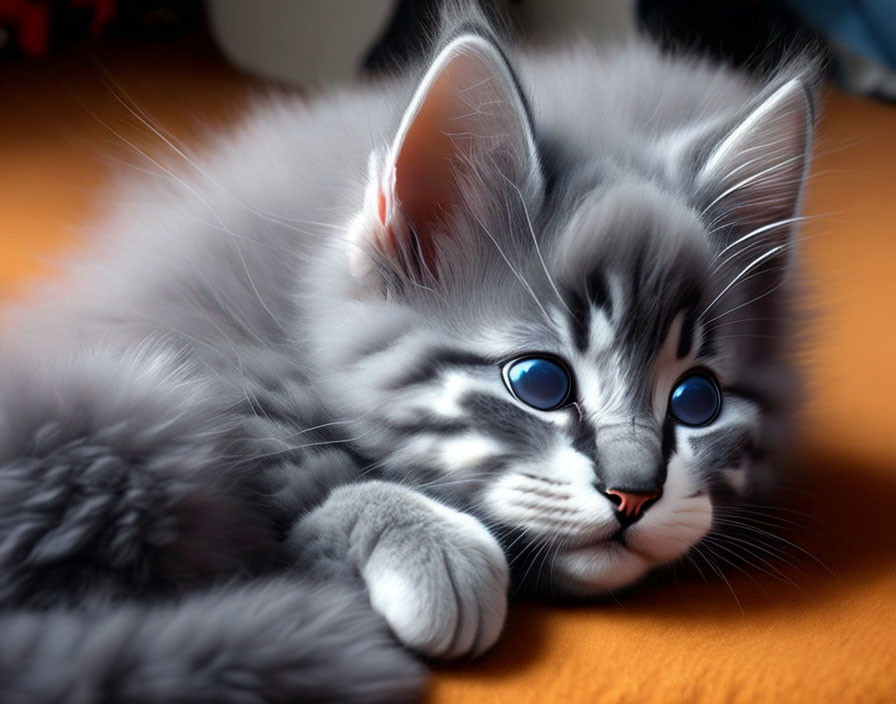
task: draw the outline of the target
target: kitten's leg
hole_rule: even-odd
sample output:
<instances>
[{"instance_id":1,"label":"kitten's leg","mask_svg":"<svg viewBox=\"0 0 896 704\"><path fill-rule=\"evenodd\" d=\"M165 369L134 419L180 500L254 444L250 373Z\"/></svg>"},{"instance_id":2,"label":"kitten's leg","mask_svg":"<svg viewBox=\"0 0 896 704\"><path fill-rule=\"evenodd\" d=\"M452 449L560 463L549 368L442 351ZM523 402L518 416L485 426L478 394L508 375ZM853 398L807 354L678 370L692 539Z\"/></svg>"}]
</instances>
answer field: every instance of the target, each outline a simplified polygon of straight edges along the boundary
<instances>
[{"instance_id":1,"label":"kitten's leg","mask_svg":"<svg viewBox=\"0 0 896 704\"><path fill-rule=\"evenodd\" d=\"M359 572L367 586L372 606L381 613L404 644L428 656L452 657L483 652L496 642L504 623L507 608L508 566L499 544L483 525L471 516L445 506L413 490L395 484L372 481L338 487L323 504L299 521L290 533L285 547L298 562L311 561L315 570L331 575L347 568Z\"/></svg>"},{"instance_id":2,"label":"kitten's leg","mask_svg":"<svg viewBox=\"0 0 896 704\"><path fill-rule=\"evenodd\" d=\"M2 701L23 704L88 704L119 700L142 704L312 701L331 702L386 702L415 700L423 686L423 670L393 642L381 617L371 610L362 592L347 580L314 586L298 578L256 578L246 586L219 586L204 594L195 587L254 572L275 558L275 545L254 479L232 455L240 449L241 434L217 391L161 353L113 354L98 347L56 357L50 350L33 360L6 353L0 366L0 676Z\"/></svg>"},{"instance_id":3,"label":"kitten's leg","mask_svg":"<svg viewBox=\"0 0 896 704\"><path fill-rule=\"evenodd\" d=\"M45 606L62 601L79 601L85 594L152 595L209 583L220 576L247 571L272 557L274 539L251 503L249 480L227 454L233 434L225 410L198 375L189 375L163 352L116 353L98 347L75 351L43 350L32 359L8 350L0 359L0 604Z\"/></svg>"},{"instance_id":4,"label":"kitten's leg","mask_svg":"<svg viewBox=\"0 0 896 704\"><path fill-rule=\"evenodd\" d=\"M294 579L279 578L252 582L248 585L221 587L166 604L120 604L0 615L0 700L8 704L98 704L106 702L127 702L131 704L282 704L286 702L392 704L419 700L425 680L425 669L395 643L381 617L371 611L361 590L331 584L314 586Z\"/></svg>"}]
</instances>

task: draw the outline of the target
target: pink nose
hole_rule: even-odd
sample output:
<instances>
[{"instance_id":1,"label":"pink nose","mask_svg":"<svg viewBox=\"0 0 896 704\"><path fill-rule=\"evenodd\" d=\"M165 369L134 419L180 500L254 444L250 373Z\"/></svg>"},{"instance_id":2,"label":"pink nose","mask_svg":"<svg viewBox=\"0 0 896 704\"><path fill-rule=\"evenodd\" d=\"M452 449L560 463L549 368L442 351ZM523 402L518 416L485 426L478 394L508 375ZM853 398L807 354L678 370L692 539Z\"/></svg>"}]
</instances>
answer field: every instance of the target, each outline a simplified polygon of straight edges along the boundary
<instances>
[{"instance_id":1,"label":"pink nose","mask_svg":"<svg viewBox=\"0 0 896 704\"><path fill-rule=\"evenodd\" d=\"M616 510L627 518L633 518L638 516L646 503L658 497L659 493L651 493L629 492L611 489L604 492L617 507Z\"/></svg>"}]
</instances>

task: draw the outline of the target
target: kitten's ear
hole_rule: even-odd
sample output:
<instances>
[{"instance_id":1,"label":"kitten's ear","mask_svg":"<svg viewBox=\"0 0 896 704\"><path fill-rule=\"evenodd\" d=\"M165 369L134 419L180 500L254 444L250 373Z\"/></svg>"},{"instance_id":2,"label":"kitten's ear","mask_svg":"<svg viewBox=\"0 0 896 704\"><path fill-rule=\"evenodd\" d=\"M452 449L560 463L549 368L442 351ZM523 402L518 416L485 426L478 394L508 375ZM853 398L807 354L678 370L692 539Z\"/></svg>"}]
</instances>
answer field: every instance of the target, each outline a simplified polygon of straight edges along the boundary
<instances>
[{"instance_id":1,"label":"kitten's ear","mask_svg":"<svg viewBox=\"0 0 896 704\"><path fill-rule=\"evenodd\" d=\"M469 207L471 200L488 198L489 179L503 178L513 183L529 201L540 197L544 186L526 105L512 73L500 51L486 39L475 35L464 35L452 41L439 54L418 87L388 153L380 163L371 162L371 179L366 206L373 218L368 217L368 241L395 270L417 281L437 279L438 238L452 236L445 228L453 212L460 207Z\"/></svg>"},{"instance_id":2,"label":"kitten's ear","mask_svg":"<svg viewBox=\"0 0 896 704\"><path fill-rule=\"evenodd\" d=\"M774 242L771 237L785 242L799 213L804 183L809 162L814 121L813 79L808 75L789 79L771 90L709 144L698 158L698 169L695 181L698 201L715 231L725 229L737 235L763 228L765 242Z\"/></svg>"}]
</instances>

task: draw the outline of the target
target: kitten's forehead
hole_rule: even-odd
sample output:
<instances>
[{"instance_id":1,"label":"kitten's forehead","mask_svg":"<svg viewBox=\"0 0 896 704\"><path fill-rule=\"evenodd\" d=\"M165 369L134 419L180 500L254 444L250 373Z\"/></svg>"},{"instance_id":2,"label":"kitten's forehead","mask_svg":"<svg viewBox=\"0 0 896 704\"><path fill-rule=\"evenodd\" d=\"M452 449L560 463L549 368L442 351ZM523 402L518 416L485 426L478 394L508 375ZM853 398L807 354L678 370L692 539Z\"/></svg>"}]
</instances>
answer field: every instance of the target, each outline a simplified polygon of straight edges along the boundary
<instances>
[{"instance_id":1,"label":"kitten's forehead","mask_svg":"<svg viewBox=\"0 0 896 704\"><path fill-rule=\"evenodd\" d=\"M698 260L708 247L703 226L694 210L681 198L652 183L635 181L596 189L583 198L573 214L562 227L557 244L555 262L559 274L573 277L599 262L608 267L627 267L632 265L639 256L648 255L656 258L656 263L671 263L682 258Z\"/></svg>"},{"instance_id":2,"label":"kitten's forehead","mask_svg":"<svg viewBox=\"0 0 896 704\"><path fill-rule=\"evenodd\" d=\"M591 361L611 355L622 365L616 372L629 380L625 387L643 389L642 405L649 406L648 379L654 360L672 332L682 339L672 345L688 354L696 318L706 293L709 246L700 219L687 204L650 183L629 183L598 189L585 198L558 234L551 264L554 280L563 297L563 324L571 354Z\"/></svg>"},{"instance_id":3,"label":"kitten's forehead","mask_svg":"<svg viewBox=\"0 0 896 704\"><path fill-rule=\"evenodd\" d=\"M609 323L619 336L627 336L636 348L629 351L644 362L655 354L672 319L685 305L692 305L706 279L709 244L699 218L685 203L651 183L641 182L599 187L580 200L571 214L531 230L521 228L540 243L540 248L530 247L525 257L519 257L523 247L504 250L505 256L482 257L480 265L489 267L479 286L470 280L454 288L449 307L442 319L450 319L489 353L499 356L513 350L552 352L566 356L589 346L580 338L596 332L599 325ZM661 323L651 334L652 322Z\"/></svg>"}]
</instances>

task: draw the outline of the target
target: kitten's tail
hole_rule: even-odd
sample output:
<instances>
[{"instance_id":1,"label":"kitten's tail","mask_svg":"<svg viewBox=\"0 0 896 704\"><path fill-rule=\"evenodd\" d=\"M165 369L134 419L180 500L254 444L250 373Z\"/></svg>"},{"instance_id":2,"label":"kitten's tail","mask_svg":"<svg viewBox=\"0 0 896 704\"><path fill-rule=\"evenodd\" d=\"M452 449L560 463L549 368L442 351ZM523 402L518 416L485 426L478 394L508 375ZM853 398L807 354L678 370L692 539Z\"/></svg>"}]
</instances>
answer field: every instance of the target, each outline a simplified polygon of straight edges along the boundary
<instances>
[{"instance_id":1,"label":"kitten's tail","mask_svg":"<svg viewBox=\"0 0 896 704\"><path fill-rule=\"evenodd\" d=\"M131 603L81 609L16 612L0 615L0 703L5 704L90 704L127 701L131 704L228 704L306 702L386 703L415 701L420 697L425 680L424 669L391 639L382 620L366 606L366 598L351 589L313 586L293 579L280 578L238 587L224 587L187 598L175 604L147 606Z\"/></svg>"}]
</instances>

